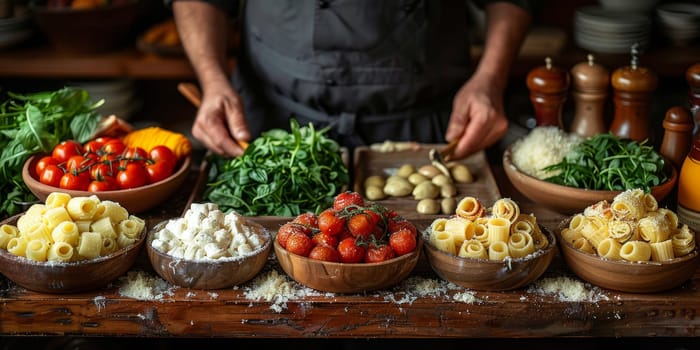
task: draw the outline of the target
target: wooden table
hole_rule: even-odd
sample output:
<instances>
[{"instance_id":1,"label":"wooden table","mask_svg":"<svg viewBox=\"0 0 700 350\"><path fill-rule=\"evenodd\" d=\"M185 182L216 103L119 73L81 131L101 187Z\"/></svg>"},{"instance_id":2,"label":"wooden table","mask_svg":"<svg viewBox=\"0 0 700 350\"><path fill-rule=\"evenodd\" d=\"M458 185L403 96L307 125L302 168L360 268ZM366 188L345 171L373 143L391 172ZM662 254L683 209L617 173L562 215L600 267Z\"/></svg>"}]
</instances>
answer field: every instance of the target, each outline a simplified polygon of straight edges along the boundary
<instances>
[{"instance_id":1,"label":"wooden table","mask_svg":"<svg viewBox=\"0 0 700 350\"><path fill-rule=\"evenodd\" d=\"M696 274L692 280L677 289L657 294L632 294L601 290L602 300L563 301L557 295L542 293L530 288L506 292L475 292L458 288L401 300L407 291L400 286L392 290L351 295L332 295L320 294L292 299L276 311L272 302L252 300L246 297L246 287L212 291L198 291L181 288L172 289L172 294L157 300L139 300L123 296L119 292L120 282L90 293L63 295L42 294L28 291L0 277L0 334L5 335L60 335L93 336L257 338L532 338L559 337L694 337L700 334L700 274ZM511 187L500 166L498 151L491 151L489 158L502 195L516 199L526 211L534 212L541 223L553 228L563 216L531 204ZM150 226L161 220L180 214L192 188L187 187L169 202L145 215ZM421 260L411 278L445 284L430 269L425 260ZM557 255L543 278L566 276L575 279ZM155 277L146 256L142 254L132 271L142 271ZM475 302L456 301L452 298L466 293L476 298ZM193 186L197 172L194 168L188 186Z\"/></svg>"}]
</instances>

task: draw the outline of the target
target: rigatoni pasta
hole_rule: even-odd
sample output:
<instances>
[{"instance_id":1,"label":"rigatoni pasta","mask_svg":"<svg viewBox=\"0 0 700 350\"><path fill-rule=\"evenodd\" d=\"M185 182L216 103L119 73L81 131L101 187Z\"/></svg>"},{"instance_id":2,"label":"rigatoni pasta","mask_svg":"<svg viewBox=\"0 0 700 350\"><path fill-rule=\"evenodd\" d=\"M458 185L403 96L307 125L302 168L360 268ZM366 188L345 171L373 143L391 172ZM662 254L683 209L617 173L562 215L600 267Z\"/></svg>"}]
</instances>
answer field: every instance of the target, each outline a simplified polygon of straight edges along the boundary
<instances>
[{"instance_id":1,"label":"rigatoni pasta","mask_svg":"<svg viewBox=\"0 0 700 350\"><path fill-rule=\"evenodd\" d=\"M543 233L538 224L534 215L521 213L518 204L510 198L498 199L491 208L485 208L475 197L465 197L460 202L453 217L435 219L429 227L428 240L436 248L461 257L496 260L500 261L511 258L517 259L526 257L549 246L549 240ZM485 213L492 213L486 217Z\"/></svg>"},{"instance_id":2,"label":"rigatoni pasta","mask_svg":"<svg viewBox=\"0 0 700 350\"><path fill-rule=\"evenodd\" d=\"M68 262L94 258L106 255L136 242L143 233L145 221L130 214L117 203L108 201L101 202L96 196L84 197L72 197L68 194L55 192L48 195L46 204L35 204L17 219L16 225L3 225L0 229L0 248L5 249L12 254L37 261Z\"/></svg>"},{"instance_id":3,"label":"rigatoni pasta","mask_svg":"<svg viewBox=\"0 0 700 350\"><path fill-rule=\"evenodd\" d=\"M659 208L655 198L639 189L625 191L619 194L610 205L611 215L606 214L607 201L602 201L594 204L584 209L583 213L574 215L569 224L560 231L563 240L577 249L609 259L623 259L628 261L639 262L652 261L663 262L687 255L696 250L695 233L690 230L687 225L680 225L676 213L666 208ZM577 237L575 230L580 228L582 238ZM605 234L599 228L606 227Z\"/></svg>"}]
</instances>

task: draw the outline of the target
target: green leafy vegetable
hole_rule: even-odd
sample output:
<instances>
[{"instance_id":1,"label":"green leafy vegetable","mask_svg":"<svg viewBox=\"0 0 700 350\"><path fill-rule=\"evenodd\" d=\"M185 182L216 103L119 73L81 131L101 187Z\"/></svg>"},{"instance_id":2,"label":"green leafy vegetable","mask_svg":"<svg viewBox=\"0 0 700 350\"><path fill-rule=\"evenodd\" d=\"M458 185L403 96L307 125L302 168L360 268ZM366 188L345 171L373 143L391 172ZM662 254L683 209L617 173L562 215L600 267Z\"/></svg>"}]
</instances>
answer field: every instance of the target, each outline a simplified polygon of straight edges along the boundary
<instances>
[{"instance_id":1,"label":"green leafy vegetable","mask_svg":"<svg viewBox=\"0 0 700 350\"><path fill-rule=\"evenodd\" d=\"M613 190L617 191L637 188L641 188L648 192L652 186L656 186L667 180L667 176L664 172L664 160L646 141L640 142L619 138L611 133L596 135L582 142L566 155L561 162L544 168L545 171L561 171L556 175L544 180L567 186L596 190Z\"/></svg>"},{"instance_id":2,"label":"green leafy vegetable","mask_svg":"<svg viewBox=\"0 0 700 350\"><path fill-rule=\"evenodd\" d=\"M295 119L290 119L290 132L279 129L273 129L266 132L250 144L242 156L229 160L214 155L204 199L215 203L225 212L232 210L246 216L295 216L308 211L319 213L324 209L332 205L333 199L349 181L349 174L341 156L340 146L333 140L324 136L327 129L316 131L310 123L308 127L300 127Z\"/></svg>"},{"instance_id":3,"label":"green leafy vegetable","mask_svg":"<svg viewBox=\"0 0 700 350\"><path fill-rule=\"evenodd\" d=\"M17 213L20 209L14 202L21 201L31 201L36 199L26 187L21 178L21 172L24 162L33 154L51 151L60 141L71 139L83 143L93 136L102 116L95 110L103 104L103 99L93 104L86 90L67 87L54 91L38 92L24 95L8 92L9 98L0 105L0 176L0 192L3 196L0 206L0 217Z\"/></svg>"}]
</instances>

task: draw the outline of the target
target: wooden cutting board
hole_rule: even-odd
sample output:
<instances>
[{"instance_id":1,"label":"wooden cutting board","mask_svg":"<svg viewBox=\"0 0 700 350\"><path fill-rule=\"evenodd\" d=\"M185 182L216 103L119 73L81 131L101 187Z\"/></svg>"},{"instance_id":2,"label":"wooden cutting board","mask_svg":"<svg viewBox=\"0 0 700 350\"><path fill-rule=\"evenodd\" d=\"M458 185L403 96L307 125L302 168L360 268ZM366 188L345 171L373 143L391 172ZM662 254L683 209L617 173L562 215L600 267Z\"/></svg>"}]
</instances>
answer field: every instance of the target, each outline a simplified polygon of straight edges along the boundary
<instances>
[{"instance_id":1,"label":"wooden cutting board","mask_svg":"<svg viewBox=\"0 0 700 350\"><path fill-rule=\"evenodd\" d=\"M429 151L433 148L440 150L447 146L443 144L418 144L414 149L389 152L374 151L371 147L357 147L354 152L353 187L355 191L364 194L363 183L366 178L371 175L379 175L385 178L394 173L404 164L413 164L417 169L424 165L430 164ZM465 196L472 196L480 200L484 206L490 207L501 195L485 153L481 151L465 159L455 161L467 166L474 177L475 182L463 184L457 184L458 193L456 197L457 202ZM431 215L419 214L416 210L417 201L411 195L404 197L390 197L376 202L390 209L396 210L399 214L411 221L430 222L436 218L448 216L444 214Z\"/></svg>"}]
</instances>

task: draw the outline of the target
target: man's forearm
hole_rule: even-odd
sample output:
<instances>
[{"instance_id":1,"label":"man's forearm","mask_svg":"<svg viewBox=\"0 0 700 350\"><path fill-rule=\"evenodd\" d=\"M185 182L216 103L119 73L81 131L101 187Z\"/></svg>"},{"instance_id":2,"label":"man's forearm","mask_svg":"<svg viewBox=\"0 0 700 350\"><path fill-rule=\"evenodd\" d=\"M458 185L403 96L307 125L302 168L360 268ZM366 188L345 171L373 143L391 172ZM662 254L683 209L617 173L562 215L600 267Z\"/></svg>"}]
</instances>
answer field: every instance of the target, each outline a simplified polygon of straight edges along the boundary
<instances>
[{"instance_id":1,"label":"man's forearm","mask_svg":"<svg viewBox=\"0 0 700 350\"><path fill-rule=\"evenodd\" d=\"M184 48L202 87L205 92L209 89L213 89L222 84L229 84L226 57L227 16L225 12L206 2L189 1L174 1L173 6L173 12Z\"/></svg>"},{"instance_id":2,"label":"man's forearm","mask_svg":"<svg viewBox=\"0 0 700 350\"><path fill-rule=\"evenodd\" d=\"M516 58L527 31L531 18L530 14L525 10L515 5L504 2L497 2L486 5L486 16L487 24L486 37L483 53L476 70L475 74L487 76L497 84L499 88L503 89L507 83L509 71L510 67Z\"/></svg>"}]
</instances>

